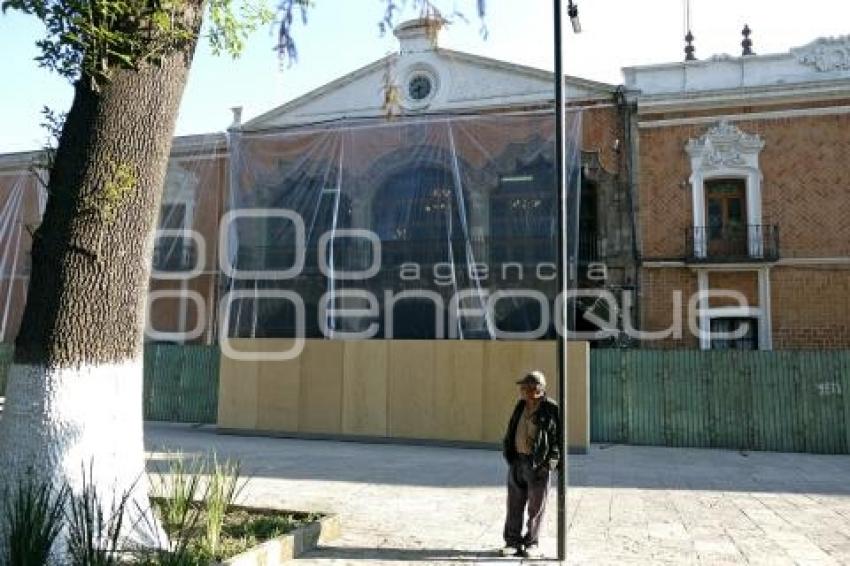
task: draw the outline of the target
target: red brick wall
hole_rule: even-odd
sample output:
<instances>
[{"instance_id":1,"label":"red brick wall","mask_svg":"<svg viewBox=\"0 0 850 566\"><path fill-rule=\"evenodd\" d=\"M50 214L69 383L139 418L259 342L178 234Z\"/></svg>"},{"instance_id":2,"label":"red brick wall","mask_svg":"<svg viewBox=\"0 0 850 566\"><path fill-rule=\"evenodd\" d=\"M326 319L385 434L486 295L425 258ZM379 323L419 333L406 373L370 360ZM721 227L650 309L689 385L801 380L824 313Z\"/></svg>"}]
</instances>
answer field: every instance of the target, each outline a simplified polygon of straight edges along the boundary
<instances>
[{"instance_id":1,"label":"red brick wall","mask_svg":"<svg viewBox=\"0 0 850 566\"><path fill-rule=\"evenodd\" d=\"M776 267L771 271L773 343L775 349L850 349L850 268Z\"/></svg>"},{"instance_id":2,"label":"red brick wall","mask_svg":"<svg viewBox=\"0 0 850 566\"><path fill-rule=\"evenodd\" d=\"M763 223L779 225L780 251L783 257L807 257L850 256L850 190L850 115L736 122L736 126L746 133L759 134L766 143L761 155ZM645 128L640 130L639 217L644 257L672 257L684 255L684 231L692 222L691 186L686 183L691 174L690 163L684 148L689 139L699 138L711 125L684 125L658 128Z\"/></svg>"},{"instance_id":3,"label":"red brick wall","mask_svg":"<svg viewBox=\"0 0 850 566\"><path fill-rule=\"evenodd\" d=\"M591 108L583 111L582 122L582 151L599 153L600 162L606 171L616 174L621 172L623 166L626 149L621 118L618 109L614 106L606 106L598 108ZM619 139L621 151L615 151L615 141Z\"/></svg>"},{"instance_id":4,"label":"red brick wall","mask_svg":"<svg viewBox=\"0 0 850 566\"><path fill-rule=\"evenodd\" d=\"M658 331L669 328L674 323L674 293L680 290L682 297L681 321L682 327L682 339L672 338L660 341L646 341L641 343L641 347L650 348L698 348L698 339L690 333L687 312L689 299L698 289L696 273L687 268L642 268L640 278L640 294L641 330Z\"/></svg>"},{"instance_id":5,"label":"red brick wall","mask_svg":"<svg viewBox=\"0 0 850 566\"><path fill-rule=\"evenodd\" d=\"M766 145L761 154L763 223L778 225L782 258L850 257L850 125L850 115L762 120L747 120L735 123L743 132L760 135ZM687 142L704 134L712 125L702 124L640 129L639 157L639 227L644 258L677 258L685 255L685 229L692 224L691 186L686 183L691 173L689 159L684 149ZM772 272L772 310L774 348L850 348L850 270L801 266L774 268ZM644 269L642 280L645 284L642 309L647 327L662 326L669 317L669 287L675 284L694 289L683 274L676 276L658 269ZM711 274L710 288L736 288L757 303L757 279L754 273L744 278L743 274ZM731 113L726 108L718 113Z\"/></svg>"},{"instance_id":6,"label":"red brick wall","mask_svg":"<svg viewBox=\"0 0 850 566\"><path fill-rule=\"evenodd\" d=\"M754 271L749 271L745 272L709 272L708 277L709 290L730 290L739 292L743 294L747 302L747 306L755 307L759 305L758 282L758 273ZM712 308L730 306L740 306L737 302L730 298L720 297L709 297L709 306Z\"/></svg>"},{"instance_id":7,"label":"red brick wall","mask_svg":"<svg viewBox=\"0 0 850 566\"><path fill-rule=\"evenodd\" d=\"M638 225L641 233L642 255L646 258L671 258L684 256L685 229L692 224L692 203L690 186L687 181L691 173L689 160L684 148L689 138L700 136L705 129L688 126L640 130L639 161L639 202Z\"/></svg>"},{"instance_id":8,"label":"red brick wall","mask_svg":"<svg viewBox=\"0 0 850 566\"><path fill-rule=\"evenodd\" d=\"M761 166L764 175L763 188L763 212L766 223L773 223L779 226L781 253L783 257L813 257L850 256L850 178L850 115L824 117L787 119L741 125L749 131L759 133L766 142L762 155Z\"/></svg>"}]
</instances>

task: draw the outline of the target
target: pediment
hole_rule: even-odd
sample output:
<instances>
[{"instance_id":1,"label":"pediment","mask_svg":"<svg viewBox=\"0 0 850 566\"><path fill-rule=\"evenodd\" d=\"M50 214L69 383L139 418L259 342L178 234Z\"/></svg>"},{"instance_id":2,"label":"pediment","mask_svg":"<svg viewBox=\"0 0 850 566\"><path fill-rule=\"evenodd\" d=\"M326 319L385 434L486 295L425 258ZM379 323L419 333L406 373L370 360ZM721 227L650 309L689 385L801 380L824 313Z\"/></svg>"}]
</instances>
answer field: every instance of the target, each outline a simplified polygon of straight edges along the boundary
<instances>
[{"instance_id":1,"label":"pediment","mask_svg":"<svg viewBox=\"0 0 850 566\"><path fill-rule=\"evenodd\" d=\"M554 99L553 74L547 71L444 49L435 49L411 53L390 55L255 118L243 125L243 129L263 129L324 122L331 120L379 117L387 114L387 84L393 85L394 95L389 99L395 114L408 115L473 111L484 109L544 104ZM565 80L567 100L596 100L610 98L616 87L611 85L569 77ZM411 77L422 74L429 76L433 91L427 99L419 102L411 99L408 91Z\"/></svg>"}]
</instances>

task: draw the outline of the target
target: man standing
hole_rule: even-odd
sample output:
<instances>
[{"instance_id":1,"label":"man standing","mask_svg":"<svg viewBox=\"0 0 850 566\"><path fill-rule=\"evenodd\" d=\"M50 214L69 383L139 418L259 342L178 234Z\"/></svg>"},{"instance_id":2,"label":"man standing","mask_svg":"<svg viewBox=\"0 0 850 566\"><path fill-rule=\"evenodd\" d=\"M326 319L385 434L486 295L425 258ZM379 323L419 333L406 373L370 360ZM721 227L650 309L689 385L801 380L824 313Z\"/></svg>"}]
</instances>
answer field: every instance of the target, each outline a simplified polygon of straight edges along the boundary
<instances>
[{"instance_id":1,"label":"man standing","mask_svg":"<svg viewBox=\"0 0 850 566\"><path fill-rule=\"evenodd\" d=\"M538 545L540 529L543 521L551 471L557 468L561 458L560 447L561 432L558 405L545 395L546 379L541 371L532 371L517 383L520 387L520 398L512 414L504 440L503 454L509 465L507 484L507 514L504 531L505 546L501 552L503 556L522 555L533 558L540 557ZM528 518L526 535L522 535L523 519L527 508Z\"/></svg>"}]
</instances>

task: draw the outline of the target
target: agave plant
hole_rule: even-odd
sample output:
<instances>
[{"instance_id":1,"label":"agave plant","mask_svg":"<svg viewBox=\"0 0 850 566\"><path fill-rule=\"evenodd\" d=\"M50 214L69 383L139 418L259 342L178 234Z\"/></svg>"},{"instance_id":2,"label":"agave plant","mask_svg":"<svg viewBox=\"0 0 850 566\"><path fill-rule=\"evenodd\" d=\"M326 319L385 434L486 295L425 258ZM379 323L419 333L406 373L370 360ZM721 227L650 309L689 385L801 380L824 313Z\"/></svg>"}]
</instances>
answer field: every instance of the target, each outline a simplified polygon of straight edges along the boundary
<instances>
[{"instance_id":1,"label":"agave plant","mask_svg":"<svg viewBox=\"0 0 850 566\"><path fill-rule=\"evenodd\" d=\"M117 566L131 555L121 547L121 540L125 527L124 522L127 517L128 507L134 485L112 500L107 508L98 493L97 487L93 481L92 465L87 473L83 467L81 492L70 495L66 513L68 526L67 549L70 562L75 566Z\"/></svg>"},{"instance_id":2,"label":"agave plant","mask_svg":"<svg viewBox=\"0 0 850 566\"><path fill-rule=\"evenodd\" d=\"M63 528L64 520L64 510L69 492L66 486L57 488L47 481L36 481L29 478L18 482L17 488L10 496L5 498L3 524L7 527L3 534L6 551L4 563L10 566L41 566L47 564L54 550L54 545Z\"/></svg>"}]
</instances>

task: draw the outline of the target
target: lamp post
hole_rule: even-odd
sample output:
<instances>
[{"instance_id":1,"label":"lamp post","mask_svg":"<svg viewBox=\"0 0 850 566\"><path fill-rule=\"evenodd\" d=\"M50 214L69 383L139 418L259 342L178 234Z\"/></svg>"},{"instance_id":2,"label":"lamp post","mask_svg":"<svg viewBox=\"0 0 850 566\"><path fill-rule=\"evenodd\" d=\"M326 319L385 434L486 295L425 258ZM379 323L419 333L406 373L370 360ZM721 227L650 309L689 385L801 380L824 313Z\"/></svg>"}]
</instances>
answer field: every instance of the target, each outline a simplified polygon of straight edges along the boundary
<instances>
[{"instance_id":1,"label":"lamp post","mask_svg":"<svg viewBox=\"0 0 850 566\"><path fill-rule=\"evenodd\" d=\"M566 233L567 221L566 134L565 111L565 92L563 62L563 40L564 0L554 0L554 13L555 81L556 131L555 142L558 220L557 225L558 273L558 289L561 297L560 306L560 317L562 328L558 329L557 339L558 402L560 409L560 425L562 432L560 443L562 461L557 480L557 526L558 560L563 562L566 558L566 534L567 528L566 513L567 459L568 446L566 425L567 349L566 335L568 328L567 305L567 283L569 279L569 258ZM578 9L572 0L568 0L567 11L574 33L581 33L581 26L578 16Z\"/></svg>"}]
</instances>

